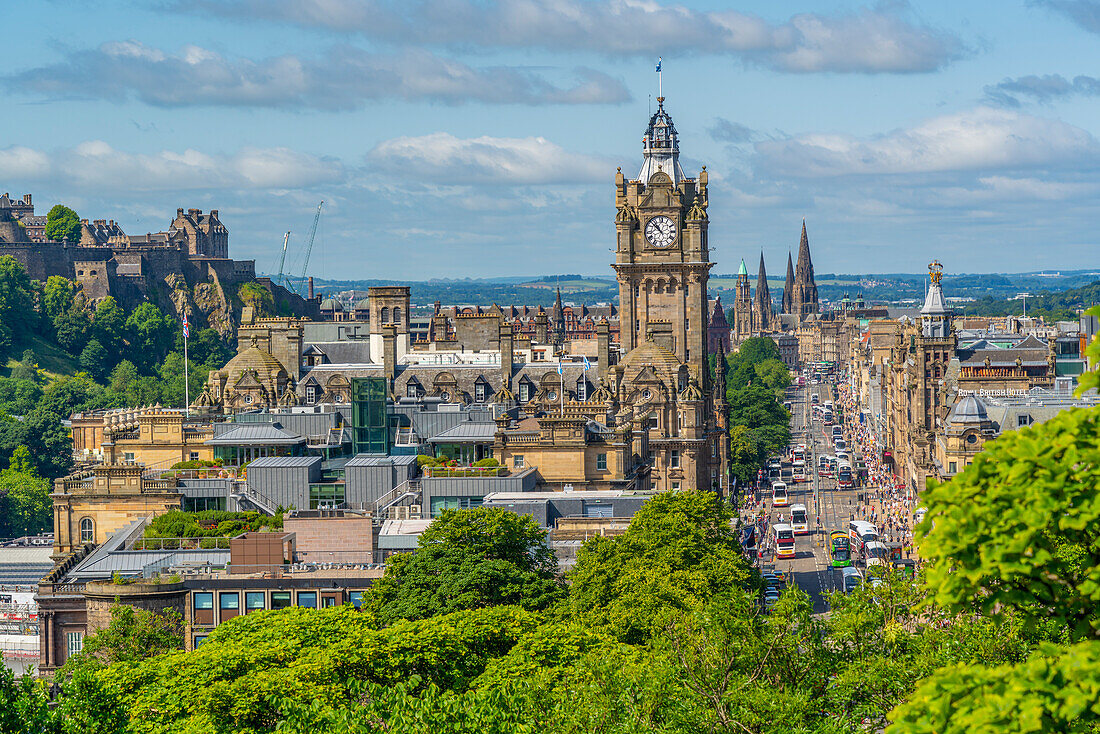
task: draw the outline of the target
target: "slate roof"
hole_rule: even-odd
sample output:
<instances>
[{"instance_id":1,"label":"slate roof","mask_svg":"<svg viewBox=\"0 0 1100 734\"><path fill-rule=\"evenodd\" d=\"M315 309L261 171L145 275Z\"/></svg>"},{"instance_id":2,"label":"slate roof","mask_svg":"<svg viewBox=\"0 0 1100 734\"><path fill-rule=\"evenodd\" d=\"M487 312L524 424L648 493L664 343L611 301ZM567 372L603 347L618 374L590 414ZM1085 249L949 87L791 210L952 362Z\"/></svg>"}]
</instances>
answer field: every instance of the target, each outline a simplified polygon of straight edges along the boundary
<instances>
[{"instance_id":1,"label":"slate roof","mask_svg":"<svg viewBox=\"0 0 1100 734\"><path fill-rule=\"evenodd\" d=\"M260 468L307 468L322 461L322 457L318 456L305 456L301 457L263 457L255 459L249 463L249 469Z\"/></svg>"},{"instance_id":2,"label":"slate roof","mask_svg":"<svg viewBox=\"0 0 1100 734\"><path fill-rule=\"evenodd\" d=\"M429 443L467 443L493 441L497 428L496 423L478 422L469 421L461 423L439 434L428 439Z\"/></svg>"}]
</instances>

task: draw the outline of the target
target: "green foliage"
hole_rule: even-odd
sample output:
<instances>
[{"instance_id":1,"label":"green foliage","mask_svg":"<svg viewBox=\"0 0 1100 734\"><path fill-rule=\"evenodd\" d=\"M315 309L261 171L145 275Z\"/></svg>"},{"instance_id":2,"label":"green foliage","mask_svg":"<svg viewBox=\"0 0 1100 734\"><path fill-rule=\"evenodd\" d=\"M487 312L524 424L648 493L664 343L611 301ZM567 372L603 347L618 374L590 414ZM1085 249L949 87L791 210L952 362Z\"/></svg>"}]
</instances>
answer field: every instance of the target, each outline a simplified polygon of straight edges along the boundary
<instances>
[{"instance_id":1,"label":"green foliage","mask_svg":"<svg viewBox=\"0 0 1100 734\"><path fill-rule=\"evenodd\" d=\"M87 372L97 380L102 380L107 374L111 359L106 350L96 339L90 340L82 351L79 359L81 368Z\"/></svg>"},{"instance_id":2,"label":"green foliage","mask_svg":"<svg viewBox=\"0 0 1100 734\"><path fill-rule=\"evenodd\" d=\"M1076 639L1100 636L1100 408L1065 410L1045 423L1005 433L985 446L973 463L951 481L928 489L923 498L928 511L917 535L922 556L929 560L928 579L938 604L960 612L996 615L1012 610L1034 625L1044 626L1052 622Z\"/></svg>"},{"instance_id":3,"label":"green foliage","mask_svg":"<svg viewBox=\"0 0 1100 734\"><path fill-rule=\"evenodd\" d=\"M43 393L42 388L36 382L11 378L0 377L0 412L9 415L24 415L32 410L41 398Z\"/></svg>"},{"instance_id":4,"label":"green foliage","mask_svg":"<svg viewBox=\"0 0 1100 734\"><path fill-rule=\"evenodd\" d=\"M240 284L236 295L242 303L254 308L257 316L268 316L273 314L273 298L271 292L258 282L252 281Z\"/></svg>"},{"instance_id":5,"label":"green foliage","mask_svg":"<svg viewBox=\"0 0 1100 734\"><path fill-rule=\"evenodd\" d=\"M742 556L739 543L731 527L731 508L714 493L698 491L662 493L648 500L636 514L625 533L615 538L597 537L583 545L574 568L570 573L571 589L564 611L572 618L584 619L629 644L643 643L663 629L676 614L708 600L716 594L735 589L754 588L756 577Z\"/></svg>"},{"instance_id":6,"label":"green foliage","mask_svg":"<svg viewBox=\"0 0 1100 734\"><path fill-rule=\"evenodd\" d=\"M1095 369L1079 376L1078 381L1077 396L1090 389L1100 390L1100 369ZM1086 348L1085 352L1091 364L1100 365L1100 334L1096 334ZM1100 306L1094 306L1086 311L1087 314L1096 317L1100 317Z\"/></svg>"},{"instance_id":7,"label":"green foliage","mask_svg":"<svg viewBox=\"0 0 1100 734\"><path fill-rule=\"evenodd\" d=\"M789 414L780 403L785 390L789 386L791 378L774 341L766 337L754 337L744 341L737 352L728 355L727 386L726 398L729 405L731 471L741 483L753 481L770 456L775 455L788 445L790 440Z\"/></svg>"},{"instance_id":8,"label":"green foliage","mask_svg":"<svg viewBox=\"0 0 1100 734\"><path fill-rule=\"evenodd\" d=\"M495 468L501 466L498 460L492 457L488 457L480 460L474 463L473 467L486 468Z\"/></svg>"},{"instance_id":9,"label":"green foliage","mask_svg":"<svg viewBox=\"0 0 1100 734\"><path fill-rule=\"evenodd\" d=\"M99 341L101 345L113 354L118 354L122 348L126 320L123 310L113 297L107 296L97 305L92 322L92 333L95 339Z\"/></svg>"},{"instance_id":10,"label":"green foliage","mask_svg":"<svg viewBox=\"0 0 1100 734\"><path fill-rule=\"evenodd\" d=\"M0 472L0 537L11 537L27 534L35 534L51 528L52 518L51 482L38 476L27 447L20 445L10 461L12 468Z\"/></svg>"},{"instance_id":11,"label":"green foliage","mask_svg":"<svg viewBox=\"0 0 1100 734\"><path fill-rule=\"evenodd\" d=\"M97 670L107 665L120 662L132 663L175 650L182 649L184 641L184 622L179 613L171 609L160 613L123 604L115 604L110 607L111 620L108 626L86 637L80 653L68 659L60 671L61 679L71 678L77 670Z\"/></svg>"},{"instance_id":12,"label":"green foliage","mask_svg":"<svg viewBox=\"0 0 1100 734\"><path fill-rule=\"evenodd\" d=\"M58 203L48 211L45 229L45 235L48 240L55 241L67 241L71 243L79 242L81 235L81 225L79 217L75 211L68 207Z\"/></svg>"},{"instance_id":13,"label":"green foliage","mask_svg":"<svg viewBox=\"0 0 1100 734\"><path fill-rule=\"evenodd\" d=\"M44 314L51 322L74 307L75 284L70 280L61 276L52 275L48 277L43 290L43 302Z\"/></svg>"},{"instance_id":14,"label":"green foliage","mask_svg":"<svg viewBox=\"0 0 1100 734\"><path fill-rule=\"evenodd\" d=\"M145 302L132 311L125 321L125 332L131 359L136 365L147 370L162 362L173 343L176 322L165 315L153 303Z\"/></svg>"},{"instance_id":15,"label":"green foliage","mask_svg":"<svg viewBox=\"0 0 1100 734\"><path fill-rule=\"evenodd\" d=\"M91 322L85 310L79 306L73 306L53 318L53 324L58 345L70 354L79 355L87 342L88 337L91 330Z\"/></svg>"},{"instance_id":16,"label":"green foliage","mask_svg":"<svg viewBox=\"0 0 1100 734\"><path fill-rule=\"evenodd\" d=\"M172 510L153 519L145 529L143 539L178 538L230 537L246 532L254 532L263 529L282 529L282 516L269 516L256 512L233 512L210 510L194 513ZM152 547L160 547L156 543Z\"/></svg>"},{"instance_id":17,"label":"green foliage","mask_svg":"<svg viewBox=\"0 0 1100 734\"><path fill-rule=\"evenodd\" d=\"M6 733L35 734L59 734L63 731L59 716L49 708L49 695L44 681L28 676L17 679L12 671L0 666L0 732Z\"/></svg>"},{"instance_id":18,"label":"green foliage","mask_svg":"<svg viewBox=\"0 0 1100 734\"><path fill-rule=\"evenodd\" d=\"M545 609L561 597L565 591L555 577L556 559L545 543L546 533L530 517L518 515L502 508L479 508L468 510L446 510L420 535L416 554L400 554L390 558L385 575L376 585L373 604L377 615L382 624L401 619L420 619L461 610L511 604L532 610Z\"/></svg>"},{"instance_id":19,"label":"green foliage","mask_svg":"<svg viewBox=\"0 0 1100 734\"><path fill-rule=\"evenodd\" d=\"M6 362L11 348L34 330L37 324L37 316L35 310L35 294L30 280L22 264L10 255L0 256L0 363Z\"/></svg>"}]
</instances>

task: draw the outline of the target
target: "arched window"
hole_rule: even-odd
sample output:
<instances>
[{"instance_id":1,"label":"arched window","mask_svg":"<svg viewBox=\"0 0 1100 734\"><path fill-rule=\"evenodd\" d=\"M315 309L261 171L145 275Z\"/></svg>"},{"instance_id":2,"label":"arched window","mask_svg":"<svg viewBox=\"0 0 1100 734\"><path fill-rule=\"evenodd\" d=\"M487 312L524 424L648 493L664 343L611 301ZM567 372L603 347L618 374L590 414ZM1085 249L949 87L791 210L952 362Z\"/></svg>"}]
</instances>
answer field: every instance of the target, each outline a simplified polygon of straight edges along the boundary
<instances>
[{"instance_id":1,"label":"arched window","mask_svg":"<svg viewBox=\"0 0 1100 734\"><path fill-rule=\"evenodd\" d=\"M389 323L390 317L389 307L382 307L380 315L380 319L383 324Z\"/></svg>"},{"instance_id":2,"label":"arched window","mask_svg":"<svg viewBox=\"0 0 1100 734\"><path fill-rule=\"evenodd\" d=\"M80 539L82 543L87 543L94 542L94 526L92 518L85 517L80 520Z\"/></svg>"},{"instance_id":3,"label":"arched window","mask_svg":"<svg viewBox=\"0 0 1100 734\"><path fill-rule=\"evenodd\" d=\"M394 307L392 315L393 323L400 325L401 323L402 312L400 307Z\"/></svg>"}]
</instances>

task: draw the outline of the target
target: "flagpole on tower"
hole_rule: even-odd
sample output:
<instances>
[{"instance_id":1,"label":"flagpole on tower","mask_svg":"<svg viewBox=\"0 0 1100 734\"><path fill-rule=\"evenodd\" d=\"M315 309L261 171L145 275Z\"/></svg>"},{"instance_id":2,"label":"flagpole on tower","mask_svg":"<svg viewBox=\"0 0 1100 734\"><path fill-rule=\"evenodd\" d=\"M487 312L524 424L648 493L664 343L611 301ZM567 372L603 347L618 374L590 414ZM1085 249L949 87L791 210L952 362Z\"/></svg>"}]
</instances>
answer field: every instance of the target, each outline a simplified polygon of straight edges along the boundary
<instances>
[{"instance_id":1,"label":"flagpole on tower","mask_svg":"<svg viewBox=\"0 0 1100 734\"><path fill-rule=\"evenodd\" d=\"M656 66L656 72L658 73L659 81L659 101L663 101L663 85L662 62L662 57L659 56Z\"/></svg>"}]
</instances>

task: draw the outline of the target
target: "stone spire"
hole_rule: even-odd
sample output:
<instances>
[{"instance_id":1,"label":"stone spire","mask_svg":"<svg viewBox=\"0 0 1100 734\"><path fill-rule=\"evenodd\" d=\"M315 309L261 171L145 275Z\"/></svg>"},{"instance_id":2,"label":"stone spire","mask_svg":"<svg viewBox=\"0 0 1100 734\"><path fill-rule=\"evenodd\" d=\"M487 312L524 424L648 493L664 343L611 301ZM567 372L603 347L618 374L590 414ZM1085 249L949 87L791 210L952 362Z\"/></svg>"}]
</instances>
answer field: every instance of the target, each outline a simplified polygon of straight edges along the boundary
<instances>
[{"instance_id":1,"label":"stone spire","mask_svg":"<svg viewBox=\"0 0 1100 734\"><path fill-rule=\"evenodd\" d=\"M566 328L565 327L564 309L561 297L560 287L558 286L555 303L550 314L550 327L552 334L552 342L556 345L561 345L564 341Z\"/></svg>"},{"instance_id":2,"label":"stone spire","mask_svg":"<svg viewBox=\"0 0 1100 734\"><path fill-rule=\"evenodd\" d=\"M795 277L791 253L789 252L783 293L781 307L781 312L785 314L792 314L793 292L795 281Z\"/></svg>"},{"instance_id":3,"label":"stone spire","mask_svg":"<svg viewBox=\"0 0 1100 734\"><path fill-rule=\"evenodd\" d=\"M799 251L795 273L795 286L792 301L792 313L796 313L801 318L818 313L818 295L814 275L813 265L810 255L805 219L803 219Z\"/></svg>"},{"instance_id":4,"label":"stone spire","mask_svg":"<svg viewBox=\"0 0 1100 734\"><path fill-rule=\"evenodd\" d=\"M759 331L770 331L772 327L772 318L773 308L767 278L763 253L761 253L758 271L758 277L754 301L754 309L756 313L756 321Z\"/></svg>"},{"instance_id":5,"label":"stone spire","mask_svg":"<svg viewBox=\"0 0 1100 734\"><path fill-rule=\"evenodd\" d=\"M748 271L743 258L739 268L735 291L734 314L734 339L737 344L752 336L754 330L753 308Z\"/></svg>"},{"instance_id":6,"label":"stone spire","mask_svg":"<svg viewBox=\"0 0 1100 734\"><path fill-rule=\"evenodd\" d=\"M679 162L678 135L671 117L664 109L664 97L658 97L658 110L651 117L643 138L644 159L637 179L646 184L652 175L660 171L668 175L676 187L685 177Z\"/></svg>"}]
</instances>

